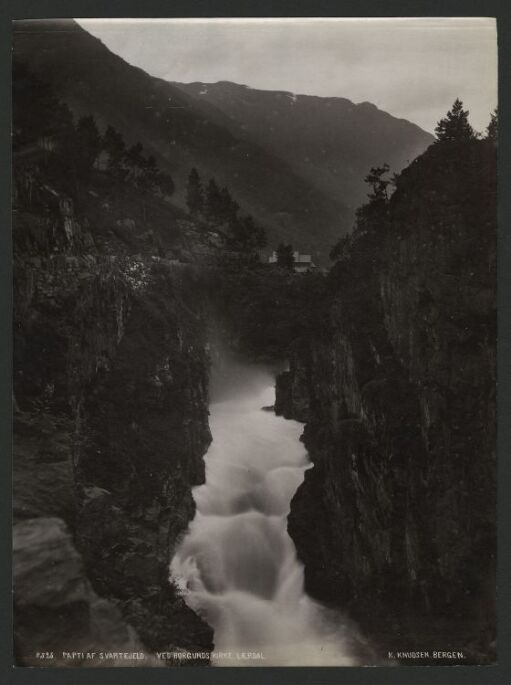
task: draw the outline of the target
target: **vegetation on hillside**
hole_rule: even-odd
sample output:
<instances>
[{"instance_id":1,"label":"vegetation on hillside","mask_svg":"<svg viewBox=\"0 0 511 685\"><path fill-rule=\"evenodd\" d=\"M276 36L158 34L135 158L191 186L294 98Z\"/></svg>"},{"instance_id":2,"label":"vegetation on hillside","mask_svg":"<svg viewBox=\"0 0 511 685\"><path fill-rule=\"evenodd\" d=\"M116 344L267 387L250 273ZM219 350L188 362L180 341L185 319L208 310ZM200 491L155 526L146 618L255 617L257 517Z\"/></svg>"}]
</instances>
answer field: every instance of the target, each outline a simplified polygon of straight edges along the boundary
<instances>
[{"instance_id":1,"label":"vegetation on hillside","mask_svg":"<svg viewBox=\"0 0 511 685\"><path fill-rule=\"evenodd\" d=\"M14 106L13 149L16 163L22 164L25 158L30 165L37 159L37 163L44 165L46 174L50 177L58 177L68 193L72 196L80 183L88 179L95 167L109 172L119 180L146 192L169 198L175 190L171 176L159 168L153 156L146 156L140 142L127 149L121 134L109 125L102 136L92 115L80 117L76 123L68 106L60 101L54 94L51 87L40 80L30 72L24 64L15 61L13 65L13 102Z\"/></svg>"},{"instance_id":2,"label":"vegetation on hillside","mask_svg":"<svg viewBox=\"0 0 511 685\"><path fill-rule=\"evenodd\" d=\"M367 279L379 258L378 246L389 228L392 211L404 191L411 192L410 182L418 165L431 167L431 172L428 179L442 196L454 184L459 195L466 195L467 207L473 201L468 190L469 184L459 184L457 172L461 169L467 176L467 180L477 172L477 151L485 150L491 155L497 141L498 120L497 109L492 115L485 136L482 140L469 123L468 111L464 110L462 100L456 99L450 111L439 121L435 130L437 135L435 143L400 174L389 178L389 164L371 169L365 180L370 187L368 202L357 209L355 225L351 233L343 237L333 246L330 256L336 263L332 270L332 279ZM393 193L388 193L389 186L393 186Z\"/></svg>"},{"instance_id":3,"label":"vegetation on hillside","mask_svg":"<svg viewBox=\"0 0 511 685\"><path fill-rule=\"evenodd\" d=\"M191 215L202 220L206 226L222 232L226 240L227 247L234 250L253 252L266 246L267 242L266 232L264 228L255 222L252 216L239 214L240 206L232 197L228 187L220 188L215 179L211 178L205 187L197 170L193 167L189 175L186 191L186 202Z\"/></svg>"},{"instance_id":4,"label":"vegetation on hillside","mask_svg":"<svg viewBox=\"0 0 511 685\"><path fill-rule=\"evenodd\" d=\"M277 155L276 150L267 150L246 137L240 126L231 132L224 116L218 121L213 108L203 108L205 98L195 98L184 94L176 85L152 76L126 62L71 20L49 21L16 21L14 28L14 58L28 65L39 78L50 83L59 99L73 104L73 111L94 115L101 130L108 123L120 131L129 145L140 141L148 153L154 154L160 168L170 173L181 191L175 195L181 200L190 168L195 165L206 182L213 176L220 186L228 185L231 194L242 206L242 213L252 215L255 222L264 225L272 242L291 239L302 251L313 252L320 251L324 259L327 247L334 239L343 222L347 229L351 221L351 212L306 180Z\"/></svg>"},{"instance_id":5,"label":"vegetation on hillside","mask_svg":"<svg viewBox=\"0 0 511 685\"><path fill-rule=\"evenodd\" d=\"M413 193L417 165L431 167L430 182L440 194L455 180L454 167L461 167L468 178L474 175L478 148L494 149L497 135L497 111L493 114L484 139L479 140L468 121L468 114L458 99L452 109L437 125L437 143L398 176L391 177L388 164L371 168L365 179L369 187L368 201L357 210L354 230L339 240L330 254L335 263L328 276L318 273L293 274L293 247L282 242L277 249L277 265L261 264L256 251L266 244L266 232L251 217L241 214L239 205L227 187L221 187L213 177L206 184L195 167L190 171L186 191L186 202L191 218L203 234L217 235L226 249L210 291L223 324L235 328L236 345L253 356L284 357L296 340L308 335L321 335L329 330L329 304L334 293L343 288L344 304L355 311L360 307L366 290L373 286L385 236L395 222L396 201L405 193ZM49 87L36 78L21 64L15 63L13 143L16 163L43 164L46 179L58 178L62 191L74 195L87 179L100 170L105 171L117 186L117 194L122 193L122 204L143 205L148 196L169 197L174 190L172 179L159 169L153 157L145 155L140 142L127 148L122 135L110 124L101 134L93 116L83 116L75 123L69 108L56 98ZM137 188L137 197L130 198L126 188ZM101 226L101 210L93 218ZM465 186L457 184L457 192L462 196ZM472 199L468 196L462 200L468 208ZM161 247L156 246L156 254L162 254ZM471 213L477 217L477 207ZM126 231L121 225L116 231Z\"/></svg>"}]
</instances>

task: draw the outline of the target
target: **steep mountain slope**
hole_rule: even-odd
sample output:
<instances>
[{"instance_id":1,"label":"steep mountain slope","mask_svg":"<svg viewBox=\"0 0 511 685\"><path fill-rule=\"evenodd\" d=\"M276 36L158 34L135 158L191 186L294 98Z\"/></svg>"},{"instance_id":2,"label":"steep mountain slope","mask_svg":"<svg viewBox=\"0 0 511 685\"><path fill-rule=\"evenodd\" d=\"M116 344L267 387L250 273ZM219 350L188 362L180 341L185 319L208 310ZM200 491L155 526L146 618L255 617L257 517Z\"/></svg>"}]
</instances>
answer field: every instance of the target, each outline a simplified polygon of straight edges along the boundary
<instances>
[{"instance_id":1,"label":"steep mountain slope","mask_svg":"<svg viewBox=\"0 0 511 685\"><path fill-rule=\"evenodd\" d=\"M268 227L272 243L279 239L293 240L297 247L326 253L339 234L348 229L351 221L350 212L339 203L332 200L290 169L286 163L249 140L237 138L233 131L220 124L216 108L206 111L197 99L165 81L150 76L141 70L128 64L71 20L17 21L14 28L14 54L17 59L26 63L35 74L50 83L57 95L67 103L76 114L93 114L101 127L111 124L120 130L129 143L139 141L176 180L176 200L183 202L185 181L192 166L196 166L204 178L214 175L221 185L227 185L246 212L250 212Z\"/></svg>"},{"instance_id":2,"label":"steep mountain slope","mask_svg":"<svg viewBox=\"0 0 511 685\"><path fill-rule=\"evenodd\" d=\"M238 136L262 146L280 157L298 174L335 201L354 207L365 201L366 191L363 180L370 167L388 162L393 172L398 172L423 151L433 140L433 136L408 121L394 117L368 102L356 104L345 98L296 95L288 92L259 90L227 81L212 84L198 83L176 84L182 91L218 108L224 116L223 125L228 125L225 116L231 120L231 128Z\"/></svg>"}]
</instances>

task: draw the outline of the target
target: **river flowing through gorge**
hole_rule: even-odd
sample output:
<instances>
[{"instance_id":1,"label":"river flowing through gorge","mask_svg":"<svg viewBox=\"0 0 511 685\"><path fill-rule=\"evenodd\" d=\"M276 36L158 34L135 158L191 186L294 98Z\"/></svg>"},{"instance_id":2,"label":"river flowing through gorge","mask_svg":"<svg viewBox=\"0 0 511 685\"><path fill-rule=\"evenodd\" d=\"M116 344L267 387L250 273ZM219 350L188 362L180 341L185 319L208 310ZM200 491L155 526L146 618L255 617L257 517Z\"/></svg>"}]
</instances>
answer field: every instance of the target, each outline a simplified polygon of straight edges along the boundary
<instances>
[{"instance_id":1,"label":"river flowing through gorge","mask_svg":"<svg viewBox=\"0 0 511 685\"><path fill-rule=\"evenodd\" d=\"M286 529L291 499L311 464L300 438L303 426L298 422L277 417L270 407L274 401L274 376L262 366L233 364L213 374L210 420L213 441L205 457L206 482L193 490L196 514L171 563L171 576L183 592L186 602L213 627L215 648L210 662L216 666L260 665L355 665L352 631L343 617L315 602L305 594L303 566L297 559L295 547Z\"/></svg>"}]
</instances>

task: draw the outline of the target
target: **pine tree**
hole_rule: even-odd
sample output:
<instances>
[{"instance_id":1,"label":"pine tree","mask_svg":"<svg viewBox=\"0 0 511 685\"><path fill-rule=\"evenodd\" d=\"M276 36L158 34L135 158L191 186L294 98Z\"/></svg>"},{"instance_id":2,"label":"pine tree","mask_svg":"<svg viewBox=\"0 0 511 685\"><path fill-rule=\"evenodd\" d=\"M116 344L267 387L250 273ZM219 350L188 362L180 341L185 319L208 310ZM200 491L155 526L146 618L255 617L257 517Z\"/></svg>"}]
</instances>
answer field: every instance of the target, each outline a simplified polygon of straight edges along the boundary
<instances>
[{"instance_id":1,"label":"pine tree","mask_svg":"<svg viewBox=\"0 0 511 685\"><path fill-rule=\"evenodd\" d=\"M285 245L287 244L280 243L277 248L277 264L281 267L289 270L293 270L294 266L294 259L293 248L291 244Z\"/></svg>"},{"instance_id":2,"label":"pine tree","mask_svg":"<svg viewBox=\"0 0 511 685\"><path fill-rule=\"evenodd\" d=\"M469 123L468 118L469 111L463 110L463 103L458 97L454 103L452 109L447 113L446 117L439 121L435 129L437 137L437 141L442 142L461 142L475 139L475 135L474 131Z\"/></svg>"},{"instance_id":3,"label":"pine tree","mask_svg":"<svg viewBox=\"0 0 511 685\"><path fill-rule=\"evenodd\" d=\"M236 217L237 213L239 209L239 205L233 200L228 189L225 187L220 191L219 204L219 216L220 220L227 222L232 222Z\"/></svg>"},{"instance_id":4,"label":"pine tree","mask_svg":"<svg viewBox=\"0 0 511 685\"><path fill-rule=\"evenodd\" d=\"M388 195L387 188L391 181L383 178L383 176L387 174L389 170L389 166L386 162L382 167L375 167L371 168L369 173L363 180L371 186L372 192L367 195L373 201L388 201Z\"/></svg>"},{"instance_id":5,"label":"pine tree","mask_svg":"<svg viewBox=\"0 0 511 685\"><path fill-rule=\"evenodd\" d=\"M268 242L267 235L266 231L264 227L259 225L255 225L254 242L254 246L257 248L263 248L267 246Z\"/></svg>"},{"instance_id":6,"label":"pine tree","mask_svg":"<svg viewBox=\"0 0 511 685\"><path fill-rule=\"evenodd\" d=\"M498 110L497 107L491 115L491 118L486 130L487 135L487 139L492 141L496 145L498 141Z\"/></svg>"},{"instance_id":7,"label":"pine tree","mask_svg":"<svg viewBox=\"0 0 511 685\"><path fill-rule=\"evenodd\" d=\"M160 171L158 178L158 184L163 195L170 197L174 192L175 188L175 184L170 174Z\"/></svg>"},{"instance_id":8,"label":"pine tree","mask_svg":"<svg viewBox=\"0 0 511 685\"><path fill-rule=\"evenodd\" d=\"M242 219L243 230L246 246L251 249L256 249L265 247L267 243L266 231L253 220L252 216L247 216Z\"/></svg>"},{"instance_id":9,"label":"pine tree","mask_svg":"<svg viewBox=\"0 0 511 685\"><path fill-rule=\"evenodd\" d=\"M102 140L102 147L110 156L110 163L112 167L118 167L125 153L125 143L122 135L113 126L109 125L106 130Z\"/></svg>"},{"instance_id":10,"label":"pine tree","mask_svg":"<svg viewBox=\"0 0 511 685\"><path fill-rule=\"evenodd\" d=\"M330 252L329 256L332 261L339 261L343 259L347 255L349 248L351 236L349 234L343 236L335 243Z\"/></svg>"},{"instance_id":11,"label":"pine tree","mask_svg":"<svg viewBox=\"0 0 511 685\"><path fill-rule=\"evenodd\" d=\"M86 116L79 119L76 129L76 149L77 165L80 171L87 172L91 168L101 149L102 143L100 134L93 116Z\"/></svg>"},{"instance_id":12,"label":"pine tree","mask_svg":"<svg viewBox=\"0 0 511 685\"><path fill-rule=\"evenodd\" d=\"M219 189L216 181L212 178L209 182L206 190L205 211L206 215L211 221L218 222L221 217L221 207L222 203Z\"/></svg>"},{"instance_id":13,"label":"pine tree","mask_svg":"<svg viewBox=\"0 0 511 685\"><path fill-rule=\"evenodd\" d=\"M196 169L192 168L189 174L186 191L186 202L189 210L192 215L196 215L202 213L204 208L204 196L203 189L200 177Z\"/></svg>"},{"instance_id":14,"label":"pine tree","mask_svg":"<svg viewBox=\"0 0 511 685\"><path fill-rule=\"evenodd\" d=\"M243 217L235 216L229 223L229 236L233 247L238 250L245 251L252 251L262 247L266 246L266 234L264 228L256 224L252 216L248 215Z\"/></svg>"},{"instance_id":15,"label":"pine tree","mask_svg":"<svg viewBox=\"0 0 511 685\"><path fill-rule=\"evenodd\" d=\"M127 150L126 154L126 158L129 164L138 169L143 169L144 167L143 145L139 141Z\"/></svg>"},{"instance_id":16,"label":"pine tree","mask_svg":"<svg viewBox=\"0 0 511 685\"><path fill-rule=\"evenodd\" d=\"M70 144L75 137L75 130L72 113L67 106L56 98L51 87L37 78L28 68L25 64L14 59L13 64L13 144L15 149L22 145L31 144L39 140L46 139L61 150L68 150Z\"/></svg>"},{"instance_id":17,"label":"pine tree","mask_svg":"<svg viewBox=\"0 0 511 685\"><path fill-rule=\"evenodd\" d=\"M159 180L160 172L154 156L150 155L144 162L144 172L146 179L147 186L152 189L159 185Z\"/></svg>"}]
</instances>

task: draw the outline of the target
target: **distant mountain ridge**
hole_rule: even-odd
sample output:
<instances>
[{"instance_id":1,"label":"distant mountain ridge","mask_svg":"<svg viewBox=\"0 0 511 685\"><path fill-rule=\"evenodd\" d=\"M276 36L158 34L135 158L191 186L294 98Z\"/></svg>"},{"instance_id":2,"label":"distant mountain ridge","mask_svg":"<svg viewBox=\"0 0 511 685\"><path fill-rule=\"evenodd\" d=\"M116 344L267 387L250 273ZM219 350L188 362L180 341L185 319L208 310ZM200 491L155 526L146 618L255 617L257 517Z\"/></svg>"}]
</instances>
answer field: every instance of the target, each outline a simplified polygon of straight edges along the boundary
<instances>
[{"instance_id":1,"label":"distant mountain ridge","mask_svg":"<svg viewBox=\"0 0 511 685\"><path fill-rule=\"evenodd\" d=\"M271 151L287 163L294 171L337 202L355 208L366 199L366 189L363 179L371 166L388 163L393 171L398 172L424 151L433 140L433 136L407 120L397 118L379 109L370 102L355 103L343 97L324 97L296 94L286 91L265 91L226 81L214 83L195 82L187 84L173 83L183 91L213 105L230 119L237 134Z\"/></svg>"},{"instance_id":2,"label":"distant mountain ridge","mask_svg":"<svg viewBox=\"0 0 511 685\"><path fill-rule=\"evenodd\" d=\"M149 154L153 154L162 168L171 173L176 183L175 201L183 207L186 182L191 167L196 167L204 180L214 176L220 185L226 185L245 212L250 213L266 226L271 247L281 240L292 242L296 248L313 253L320 262L325 263L331 245L351 228L354 209L364 197L363 177L371 165L388 162L395 171L426 147L432 137L408 122L401 122L369 105L354 105L340 98L319 98L298 95L292 111L289 94L258 91L227 82L207 86L208 98L203 97L204 84L176 84L155 78L126 62L71 20L27 20L14 23L14 57L27 64L33 72L52 86L57 96L67 103L77 116L93 114L100 127L111 124L121 131L129 145L140 140ZM346 135L341 136L342 126L337 121L339 108L347 111L350 106L359 114ZM358 131L358 138L353 139L353 130ZM387 122L378 128L375 122Z\"/></svg>"}]
</instances>

